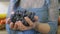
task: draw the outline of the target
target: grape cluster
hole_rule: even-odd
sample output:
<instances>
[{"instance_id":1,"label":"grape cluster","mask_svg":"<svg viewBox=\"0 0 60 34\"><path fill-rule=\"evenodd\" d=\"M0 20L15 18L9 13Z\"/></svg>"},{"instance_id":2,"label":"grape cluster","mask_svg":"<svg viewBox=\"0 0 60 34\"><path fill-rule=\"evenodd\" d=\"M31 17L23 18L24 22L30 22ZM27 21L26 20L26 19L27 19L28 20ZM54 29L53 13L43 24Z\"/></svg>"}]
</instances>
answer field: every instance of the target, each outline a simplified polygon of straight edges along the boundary
<instances>
[{"instance_id":1,"label":"grape cluster","mask_svg":"<svg viewBox=\"0 0 60 34\"><path fill-rule=\"evenodd\" d=\"M28 17L34 22L35 22L34 18L35 14L34 12L30 12L25 10L26 11L21 11L17 10L19 11L15 11L13 15L12 13L10 18L11 22L15 23L17 21L22 21L22 22L25 26L29 26L29 24L25 21L24 17Z\"/></svg>"}]
</instances>

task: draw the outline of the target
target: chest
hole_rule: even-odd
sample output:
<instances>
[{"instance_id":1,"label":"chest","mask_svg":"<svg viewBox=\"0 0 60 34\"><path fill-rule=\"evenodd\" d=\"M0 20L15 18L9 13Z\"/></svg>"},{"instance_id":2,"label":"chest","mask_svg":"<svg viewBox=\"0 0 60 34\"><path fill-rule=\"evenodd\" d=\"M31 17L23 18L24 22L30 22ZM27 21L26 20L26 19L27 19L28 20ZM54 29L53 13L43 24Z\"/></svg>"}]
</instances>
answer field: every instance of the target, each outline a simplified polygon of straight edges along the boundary
<instances>
[{"instance_id":1,"label":"chest","mask_svg":"<svg viewBox=\"0 0 60 34\"><path fill-rule=\"evenodd\" d=\"M23 8L40 8L44 5L45 1L46 0L21 0L20 6Z\"/></svg>"}]
</instances>

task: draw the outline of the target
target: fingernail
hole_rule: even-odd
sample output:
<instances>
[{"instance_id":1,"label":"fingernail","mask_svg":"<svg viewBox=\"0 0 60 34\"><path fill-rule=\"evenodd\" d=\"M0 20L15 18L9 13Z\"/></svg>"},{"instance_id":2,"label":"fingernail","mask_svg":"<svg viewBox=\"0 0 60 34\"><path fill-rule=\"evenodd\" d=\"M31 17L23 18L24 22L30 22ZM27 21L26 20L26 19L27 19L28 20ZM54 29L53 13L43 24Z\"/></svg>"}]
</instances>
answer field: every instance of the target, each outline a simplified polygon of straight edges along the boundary
<instances>
[{"instance_id":1,"label":"fingernail","mask_svg":"<svg viewBox=\"0 0 60 34\"><path fill-rule=\"evenodd\" d=\"M26 16L25 19L27 18Z\"/></svg>"},{"instance_id":2,"label":"fingernail","mask_svg":"<svg viewBox=\"0 0 60 34\"><path fill-rule=\"evenodd\" d=\"M19 22L21 22L20 20Z\"/></svg>"},{"instance_id":3,"label":"fingernail","mask_svg":"<svg viewBox=\"0 0 60 34\"><path fill-rule=\"evenodd\" d=\"M22 21L17 21L20 22Z\"/></svg>"}]
</instances>

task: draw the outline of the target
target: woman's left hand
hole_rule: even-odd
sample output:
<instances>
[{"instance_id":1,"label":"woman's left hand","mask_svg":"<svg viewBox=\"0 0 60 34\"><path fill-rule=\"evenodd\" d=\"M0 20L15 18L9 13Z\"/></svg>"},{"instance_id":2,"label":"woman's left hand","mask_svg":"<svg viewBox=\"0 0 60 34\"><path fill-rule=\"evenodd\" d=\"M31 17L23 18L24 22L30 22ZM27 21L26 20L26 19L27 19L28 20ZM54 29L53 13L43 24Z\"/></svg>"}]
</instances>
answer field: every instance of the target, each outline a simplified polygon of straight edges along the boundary
<instances>
[{"instance_id":1,"label":"woman's left hand","mask_svg":"<svg viewBox=\"0 0 60 34\"><path fill-rule=\"evenodd\" d=\"M16 22L14 26L14 29L21 30L21 31L28 30L29 30L35 27L36 25L37 20L38 22L38 16L33 17L35 18L35 22L34 23L27 17L25 17L26 22L31 26L28 27L23 25L21 21Z\"/></svg>"}]
</instances>

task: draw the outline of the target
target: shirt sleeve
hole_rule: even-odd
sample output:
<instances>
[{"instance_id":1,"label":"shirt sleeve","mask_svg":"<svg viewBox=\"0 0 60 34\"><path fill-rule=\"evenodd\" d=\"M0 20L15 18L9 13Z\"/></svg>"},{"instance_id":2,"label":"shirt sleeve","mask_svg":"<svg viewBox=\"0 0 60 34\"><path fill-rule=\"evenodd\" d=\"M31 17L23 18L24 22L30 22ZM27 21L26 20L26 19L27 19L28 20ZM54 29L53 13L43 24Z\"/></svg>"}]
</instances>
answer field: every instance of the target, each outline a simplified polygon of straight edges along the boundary
<instances>
[{"instance_id":1,"label":"shirt sleeve","mask_svg":"<svg viewBox=\"0 0 60 34\"><path fill-rule=\"evenodd\" d=\"M51 1L52 0L46 0L46 6L47 4L49 9L51 2Z\"/></svg>"},{"instance_id":2,"label":"shirt sleeve","mask_svg":"<svg viewBox=\"0 0 60 34\"><path fill-rule=\"evenodd\" d=\"M49 34L56 34L58 26L58 18L59 14L58 10L57 5L54 5L50 3L51 1L50 0L46 0L48 5L49 13L49 20L48 24L50 25L50 29ZM53 5L52 6L52 7L49 6ZM52 0L52 2L53 2L53 1ZM54 1L54 3L55 3L55 2Z\"/></svg>"},{"instance_id":3,"label":"shirt sleeve","mask_svg":"<svg viewBox=\"0 0 60 34\"><path fill-rule=\"evenodd\" d=\"M10 17L12 9L13 11L15 7L14 4L18 1L16 0L10 0L10 1L7 14L7 18Z\"/></svg>"}]
</instances>

